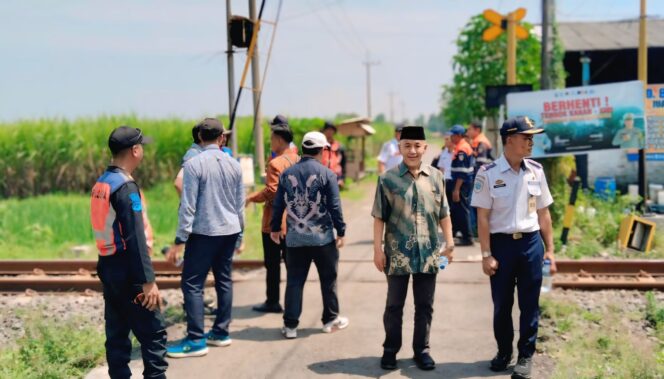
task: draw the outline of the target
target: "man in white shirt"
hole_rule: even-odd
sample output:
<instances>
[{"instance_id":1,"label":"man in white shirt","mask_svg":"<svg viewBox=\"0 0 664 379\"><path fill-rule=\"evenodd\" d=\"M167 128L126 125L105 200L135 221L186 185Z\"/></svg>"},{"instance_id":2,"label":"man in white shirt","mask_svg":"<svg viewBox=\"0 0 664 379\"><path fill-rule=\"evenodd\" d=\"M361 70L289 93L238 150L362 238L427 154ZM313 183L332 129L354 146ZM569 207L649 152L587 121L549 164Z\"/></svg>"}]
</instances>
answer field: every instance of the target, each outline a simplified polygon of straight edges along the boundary
<instances>
[{"instance_id":1,"label":"man in white shirt","mask_svg":"<svg viewBox=\"0 0 664 379\"><path fill-rule=\"evenodd\" d=\"M398 140L399 140L403 126L402 124L397 124L395 127L395 131L394 138L384 143L381 149L379 156L377 157L378 161L378 174L382 174L382 173L391 169L397 166L402 162L403 158L399 150Z\"/></svg>"},{"instance_id":2,"label":"man in white shirt","mask_svg":"<svg viewBox=\"0 0 664 379\"><path fill-rule=\"evenodd\" d=\"M477 208L479 238L483 257L482 269L490 277L492 298L494 306L493 329L499 352L491 362L491 371L505 371L509 365L512 357L514 330L512 320L512 309L514 301L514 287L517 287L520 318L518 349L518 360L511 378L531 378L532 357L534 353L538 329L540 288L542 281L542 266L544 258L551 262L551 274L556 272L551 216L548 208L553 202L542 166L535 161L525 158L532 154L533 136L544 131L536 127L531 119L519 116L505 121L500 131L504 152L502 156L492 163L482 166L478 172L473 187L472 206Z\"/></svg>"}]
</instances>

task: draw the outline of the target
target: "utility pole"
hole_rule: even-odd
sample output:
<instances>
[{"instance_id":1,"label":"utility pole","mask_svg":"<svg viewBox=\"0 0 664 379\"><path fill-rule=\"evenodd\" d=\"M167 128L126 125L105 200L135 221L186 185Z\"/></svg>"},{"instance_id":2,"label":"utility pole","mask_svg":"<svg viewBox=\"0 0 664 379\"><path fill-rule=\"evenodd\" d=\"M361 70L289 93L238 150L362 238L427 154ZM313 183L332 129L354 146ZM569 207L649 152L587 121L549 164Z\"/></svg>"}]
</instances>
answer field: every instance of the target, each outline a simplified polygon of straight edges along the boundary
<instances>
[{"instance_id":1,"label":"utility pole","mask_svg":"<svg viewBox=\"0 0 664 379\"><path fill-rule=\"evenodd\" d=\"M389 100L390 112L389 117L390 117L389 121L393 124L395 123L394 114L394 97L395 93L392 91L390 92L389 93Z\"/></svg>"},{"instance_id":2,"label":"utility pole","mask_svg":"<svg viewBox=\"0 0 664 379\"><path fill-rule=\"evenodd\" d=\"M381 62L377 61L370 61L370 54L367 50L367 60L363 63L366 67L366 85L367 107L367 117L372 120L371 97L371 66L377 65Z\"/></svg>"},{"instance_id":3,"label":"utility pole","mask_svg":"<svg viewBox=\"0 0 664 379\"><path fill-rule=\"evenodd\" d=\"M553 37L552 33L555 11L555 0L542 0L542 29L541 52L541 76L540 81L542 90L550 89L552 86L550 72L551 68Z\"/></svg>"},{"instance_id":4,"label":"utility pole","mask_svg":"<svg viewBox=\"0 0 664 379\"><path fill-rule=\"evenodd\" d=\"M228 86L229 113L229 119L233 111L235 100L234 75L234 61L233 54L234 52L230 32L230 23L232 14L231 9L231 0L226 0L227 45L227 64ZM231 146L234 156L238 156L239 153L238 148L238 131L234 130L231 136Z\"/></svg>"},{"instance_id":5,"label":"utility pole","mask_svg":"<svg viewBox=\"0 0 664 379\"><path fill-rule=\"evenodd\" d=\"M646 0L640 0L640 7L639 30L638 68L638 79L644 83L644 91L648 83L647 66L647 39ZM642 200L639 204L639 208L644 214L647 210L645 205L647 192L646 157L645 150L643 146L638 152L638 168L639 194Z\"/></svg>"},{"instance_id":6,"label":"utility pole","mask_svg":"<svg viewBox=\"0 0 664 379\"><path fill-rule=\"evenodd\" d=\"M261 171L265 165L265 153L263 147L263 127L261 124L261 110L259 102L261 89L260 68L260 64L258 58L258 39L256 39L256 44L254 47L254 54L251 59L251 83L254 100L254 133L256 149L256 164ZM256 0L249 0L249 17L254 24L254 33L258 33L258 19L256 16Z\"/></svg>"},{"instance_id":7,"label":"utility pole","mask_svg":"<svg viewBox=\"0 0 664 379\"><path fill-rule=\"evenodd\" d=\"M261 122L261 114L259 102L261 89L260 87L260 67L259 63L257 39L256 39L253 56L251 61L252 69L252 76L254 119L254 128L255 146L256 164L261 171L265 166L265 161L263 139L263 132ZM249 10L250 18L254 24L254 33L258 33L258 20L256 14L256 0L249 0Z\"/></svg>"}]
</instances>

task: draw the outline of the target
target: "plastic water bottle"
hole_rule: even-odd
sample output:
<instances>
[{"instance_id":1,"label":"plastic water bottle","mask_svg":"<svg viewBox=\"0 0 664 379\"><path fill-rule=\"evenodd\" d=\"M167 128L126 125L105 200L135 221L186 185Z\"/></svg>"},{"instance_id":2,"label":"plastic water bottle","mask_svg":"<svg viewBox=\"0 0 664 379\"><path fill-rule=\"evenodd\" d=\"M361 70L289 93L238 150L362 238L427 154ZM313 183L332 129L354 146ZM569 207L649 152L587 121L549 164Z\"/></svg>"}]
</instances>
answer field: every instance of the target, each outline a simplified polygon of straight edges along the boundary
<instances>
[{"instance_id":1,"label":"plastic water bottle","mask_svg":"<svg viewBox=\"0 0 664 379\"><path fill-rule=\"evenodd\" d=\"M543 263L542 270L542 278L541 293L545 293L549 292L552 288L551 264L551 262L549 259L545 259Z\"/></svg>"},{"instance_id":2,"label":"plastic water bottle","mask_svg":"<svg viewBox=\"0 0 664 379\"><path fill-rule=\"evenodd\" d=\"M449 263L447 256L441 255L439 258L439 266L440 270L444 270Z\"/></svg>"}]
</instances>

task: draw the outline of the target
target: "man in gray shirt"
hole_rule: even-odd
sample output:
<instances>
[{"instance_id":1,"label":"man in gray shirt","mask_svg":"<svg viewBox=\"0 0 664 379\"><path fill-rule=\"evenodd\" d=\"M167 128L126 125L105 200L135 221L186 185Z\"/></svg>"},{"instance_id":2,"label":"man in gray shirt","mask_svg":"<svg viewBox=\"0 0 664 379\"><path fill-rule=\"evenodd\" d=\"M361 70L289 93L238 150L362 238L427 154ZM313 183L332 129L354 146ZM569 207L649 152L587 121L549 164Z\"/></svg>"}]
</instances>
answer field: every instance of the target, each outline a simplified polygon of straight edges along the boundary
<instances>
[{"instance_id":1,"label":"man in gray shirt","mask_svg":"<svg viewBox=\"0 0 664 379\"><path fill-rule=\"evenodd\" d=\"M184 297L184 304L187 322L187 337L179 344L168 348L168 356L173 357L201 356L208 353L207 345L220 346L230 346L229 326L231 318L232 296L231 266L234 249L237 239L244 226L243 212L245 199L241 170L239 163L220 150L219 146L223 141L224 127L217 119L207 118L200 125L200 133L202 152L184 163L183 188L179 212L178 228L174 244L166 256L169 261L175 263L184 246L185 250L181 285ZM210 332L204 333L204 315L203 292L205 281L211 267L213 272L218 306L215 320Z\"/></svg>"}]
</instances>

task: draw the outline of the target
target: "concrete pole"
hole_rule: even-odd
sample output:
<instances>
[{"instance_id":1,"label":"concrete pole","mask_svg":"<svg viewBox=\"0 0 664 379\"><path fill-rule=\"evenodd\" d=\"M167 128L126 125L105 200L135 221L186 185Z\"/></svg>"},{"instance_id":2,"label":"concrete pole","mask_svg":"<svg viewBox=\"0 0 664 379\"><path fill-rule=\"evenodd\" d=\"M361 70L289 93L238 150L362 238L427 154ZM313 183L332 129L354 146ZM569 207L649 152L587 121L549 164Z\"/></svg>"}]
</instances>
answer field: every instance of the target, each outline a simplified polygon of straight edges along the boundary
<instances>
[{"instance_id":1,"label":"concrete pole","mask_svg":"<svg viewBox=\"0 0 664 379\"><path fill-rule=\"evenodd\" d=\"M265 159L263 139L263 132L261 122L261 113L259 101L261 88L260 87L260 68L258 52L258 43L256 38L256 43L251 63L252 67L252 77L254 117L254 127L255 147L256 165L261 173L265 165ZM258 23L256 5L256 0L249 0L249 10L250 18L254 23L254 33L258 33Z\"/></svg>"},{"instance_id":2,"label":"concrete pole","mask_svg":"<svg viewBox=\"0 0 664 379\"><path fill-rule=\"evenodd\" d=\"M540 86L542 90L548 89L552 88L551 78L550 73L552 61L552 26L555 10L554 0L542 0L542 29L541 52L541 69Z\"/></svg>"},{"instance_id":3,"label":"concrete pole","mask_svg":"<svg viewBox=\"0 0 664 379\"><path fill-rule=\"evenodd\" d=\"M231 0L226 0L227 42L227 69L228 81L229 119L232 113L235 101L234 72L233 46L231 41L230 30L230 22L232 14L231 9ZM234 156L238 156L239 153L238 148L238 131L234 130L231 136L231 146Z\"/></svg>"},{"instance_id":4,"label":"concrete pole","mask_svg":"<svg viewBox=\"0 0 664 379\"><path fill-rule=\"evenodd\" d=\"M370 54L367 50L367 59L364 63L366 70L366 87L367 109L367 116L371 121L372 117L371 96L371 66L381 63L377 61L370 61Z\"/></svg>"},{"instance_id":5,"label":"concrete pole","mask_svg":"<svg viewBox=\"0 0 664 379\"><path fill-rule=\"evenodd\" d=\"M644 83L644 92L648 82L647 71L647 39L646 0L640 0L640 7L639 32L638 65L638 79ZM648 186L646 170L646 159L645 148L640 148L638 155L639 157L638 164L639 194L643 200L639 205L640 210L645 213L646 211L645 203L647 195L647 186Z\"/></svg>"}]
</instances>

